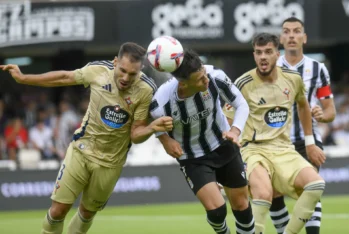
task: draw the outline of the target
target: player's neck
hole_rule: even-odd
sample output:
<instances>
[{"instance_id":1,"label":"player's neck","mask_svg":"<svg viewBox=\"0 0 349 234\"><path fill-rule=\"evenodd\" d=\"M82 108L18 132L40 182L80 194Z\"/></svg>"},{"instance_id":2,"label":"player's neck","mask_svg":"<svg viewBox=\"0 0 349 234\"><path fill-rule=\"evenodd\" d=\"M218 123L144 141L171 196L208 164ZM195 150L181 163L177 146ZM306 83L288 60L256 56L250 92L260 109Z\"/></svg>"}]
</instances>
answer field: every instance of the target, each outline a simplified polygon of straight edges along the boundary
<instances>
[{"instance_id":1,"label":"player's neck","mask_svg":"<svg viewBox=\"0 0 349 234\"><path fill-rule=\"evenodd\" d=\"M285 58L288 63L292 66L294 66L298 64L303 58L304 57L303 52L303 50L298 50L300 51L285 51Z\"/></svg>"},{"instance_id":2,"label":"player's neck","mask_svg":"<svg viewBox=\"0 0 349 234\"><path fill-rule=\"evenodd\" d=\"M184 99L194 95L197 92L194 92L191 90L187 88L182 86L178 86L177 93L178 93L178 97L181 99Z\"/></svg>"}]
</instances>

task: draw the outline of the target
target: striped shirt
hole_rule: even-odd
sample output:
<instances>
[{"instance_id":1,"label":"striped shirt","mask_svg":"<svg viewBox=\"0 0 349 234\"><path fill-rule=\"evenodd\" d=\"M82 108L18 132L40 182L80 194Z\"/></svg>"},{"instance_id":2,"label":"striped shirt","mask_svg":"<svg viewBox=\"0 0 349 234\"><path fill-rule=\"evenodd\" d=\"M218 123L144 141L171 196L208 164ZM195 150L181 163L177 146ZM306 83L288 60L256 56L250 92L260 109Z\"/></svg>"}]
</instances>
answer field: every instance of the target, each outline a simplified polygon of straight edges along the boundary
<instances>
[{"instance_id":1,"label":"striped shirt","mask_svg":"<svg viewBox=\"0 0 349 234\"><path fill-rule=\"evenodd\" d=\"M333 95L330 89L330 77L327 69L324 64L317 61L304 55L302 60L297 64L295 66L291 66L287 61L284 55L279 57L277 64L279 66L286 67L289 69L294 70L299 72L302 78L306 88L306 96L310 106L311 107L315 106L318 102L318 100L324 99L333 98ZM303 141L304 139L304 132L300 121L298 115L297 107L295 103L293 106L293 120L291 130L291 138L292 142ZM316 140L321 142L322 140L320 133L317 127L317 123L314 117L312 121L313 125L313 133Z\"/></svg>"},{"instance_id":2,"label":"striped shirt","mask_svg":"<svg viewBox=\"0 0 349 234\"><path fill-rule=\"evenodd\" d=\"M199 92L192 96L184 99L178 98L178 82L174 77L160 87L154 96L150 109L150 113L154 119L164 116L169 116L173 118L174 124L174 128L168 135L180 143L184 153L178 160L182 160L196 158L206 155L216 149L223 141L222 135L223 131L229 131L230 127L223 113L221 106L220 97L226 102L232 105L236 110L236 117L233 124L242 131L249 113L248 105L240 92L222 70L216 69L210 65L204 65L207 75L210 81L208 90L204 92Z\"/></svg>"}]
</instances>

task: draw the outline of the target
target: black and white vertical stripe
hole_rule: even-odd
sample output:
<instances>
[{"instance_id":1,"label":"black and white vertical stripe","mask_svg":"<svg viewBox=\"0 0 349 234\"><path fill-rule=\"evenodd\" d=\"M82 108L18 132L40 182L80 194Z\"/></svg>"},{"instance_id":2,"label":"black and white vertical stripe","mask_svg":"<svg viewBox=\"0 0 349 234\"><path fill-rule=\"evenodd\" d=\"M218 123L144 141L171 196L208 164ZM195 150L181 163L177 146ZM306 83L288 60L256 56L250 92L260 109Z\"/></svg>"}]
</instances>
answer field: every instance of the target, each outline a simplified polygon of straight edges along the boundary
<instances>
[{"instance_id":1,"label":"black and white vertical stripe","mask_svg":"<svg viewBox=\"0 0 349 234\"><path fill-rule=\"evenodd\" d=\"M325 76L325 69L324 65L315 60L305 56L303 58L297 65L291 66L286 60L284 56L280 56L278 62L278 66L285 67L291 70L298 71L302 78L307 92L306 97L309 103L310 107L316 105L318 101L316 96L317 88L322 87L329 85L328 77ZM292 142L300 141L304 140L304 132L300 121L298 115L297 107L296 102L293 106L293 125L291 129L291 135L290 135ZM313 118L313 131L315 139L321 142L321 136L319 131L317 128L317 123Z\"/></svg>"},{"instance_id":2,"label":"black and white vertical stripe","mask_svg":"<svg viewBox=\"0 0 349 234\"><path fill-rule=\"evenodd\" d=\"M221 70L214 69L213 66L205 66L208 77L210 79L208 91L204 92L200 92L192 96L185 99L180 99L177 94L178 82L176 79L172 79L161 86L155 94L150 112L153 118L157 118L163 116L171 116L174 120L174 128L168 135L180 143L184 151L184 155L178 159L181 160L196 158L203 156L214 150L223 142L222 132L231 129L223 113L219 97L226 99L230 102L237 100L235 94L229 87L229 81Z\"/></svg>"}]
</instances>

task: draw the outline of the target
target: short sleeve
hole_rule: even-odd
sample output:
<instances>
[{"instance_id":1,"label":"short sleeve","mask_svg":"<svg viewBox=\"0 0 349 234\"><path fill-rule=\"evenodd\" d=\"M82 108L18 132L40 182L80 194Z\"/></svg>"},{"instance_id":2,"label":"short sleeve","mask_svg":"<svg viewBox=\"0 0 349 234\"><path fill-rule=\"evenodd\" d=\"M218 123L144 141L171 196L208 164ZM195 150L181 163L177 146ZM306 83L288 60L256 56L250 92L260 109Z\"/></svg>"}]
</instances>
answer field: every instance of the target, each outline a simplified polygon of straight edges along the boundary
<instances>
[{"instance_id":1,"label":"short sleeve","mask_svg":"<svg viewBox=\"0 0 349 234\"><path fill-rule=\"evenodd\" d=\"M141 102L137 107L134 114L134 120L144 120L148 118L149 114L149 107L151 103L152 99L153 96L151 91L149 91L142 97L142 101Z\"/></svg>"}]
</instances>

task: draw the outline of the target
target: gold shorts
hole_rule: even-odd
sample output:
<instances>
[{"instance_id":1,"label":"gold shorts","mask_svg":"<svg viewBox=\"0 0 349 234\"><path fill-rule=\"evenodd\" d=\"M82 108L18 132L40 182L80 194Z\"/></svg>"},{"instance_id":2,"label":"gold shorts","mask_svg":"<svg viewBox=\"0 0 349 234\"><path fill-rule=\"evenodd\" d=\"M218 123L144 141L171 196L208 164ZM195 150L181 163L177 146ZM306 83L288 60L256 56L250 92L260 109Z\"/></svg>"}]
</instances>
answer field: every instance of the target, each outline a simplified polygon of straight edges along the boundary
<instances>
[{"instance_id":1,"label":"gold shorts","mask_svg":"<svg viewBox=\"0 0 349 234\"><path fill-rule=\"evenodd\" d=\"M57 202L67 204L73 204L80 194L82 192L81 202L87 210L94 211L98 211L103 209L113 191L122 171L122 166L115 168L107 168L90 161L78 150L73 147L73 144L70 144L63 162L57 176L55 187L50 198Z\"/></svg>"}]
</instances>

